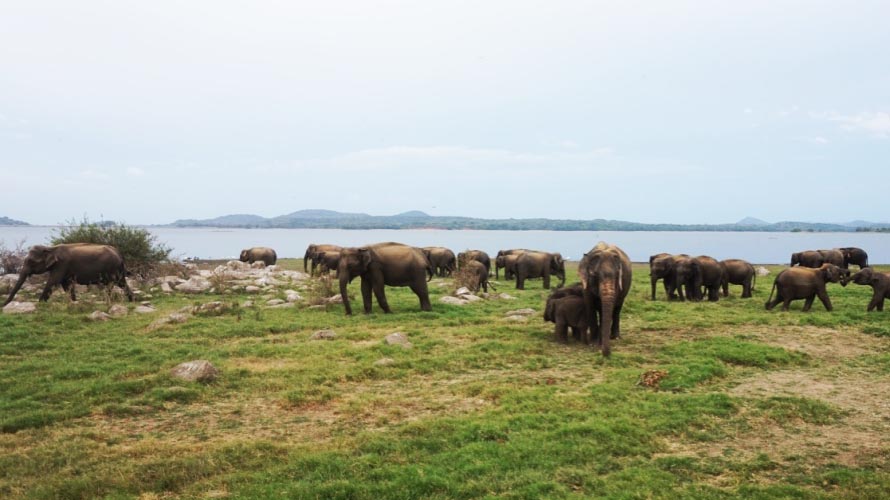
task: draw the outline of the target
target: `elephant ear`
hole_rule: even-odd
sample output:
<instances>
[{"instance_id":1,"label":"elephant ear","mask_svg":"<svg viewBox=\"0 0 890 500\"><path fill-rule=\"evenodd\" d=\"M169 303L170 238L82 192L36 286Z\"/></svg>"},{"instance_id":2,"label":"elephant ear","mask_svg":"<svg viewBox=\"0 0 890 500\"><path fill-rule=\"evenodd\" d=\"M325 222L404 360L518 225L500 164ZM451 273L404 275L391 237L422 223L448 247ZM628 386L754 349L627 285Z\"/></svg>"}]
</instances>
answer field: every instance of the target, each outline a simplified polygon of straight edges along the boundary
<instances>
[{"instance_id":1,"label":"elephant ear","mask_svg":"<svg viewBox=\"0 0 890 500\"><path fill-rule=\"evenodd\" d=\"M48 270L58 263L58 257L54 248L50 247L43 247L41 252L43 261L46 269Z\"/></svg>"},{"instance_id":2,"label":"elephant ear","mask_svg":"<svg viewBox=\"0 0 890 500\"><path fill-rule=\"evenodd\" d=\"M370 264L372 259L371 252L369 248L364 247L358 249L359 263L362 271L366 270Z\"/></svg>"}]
</instances>

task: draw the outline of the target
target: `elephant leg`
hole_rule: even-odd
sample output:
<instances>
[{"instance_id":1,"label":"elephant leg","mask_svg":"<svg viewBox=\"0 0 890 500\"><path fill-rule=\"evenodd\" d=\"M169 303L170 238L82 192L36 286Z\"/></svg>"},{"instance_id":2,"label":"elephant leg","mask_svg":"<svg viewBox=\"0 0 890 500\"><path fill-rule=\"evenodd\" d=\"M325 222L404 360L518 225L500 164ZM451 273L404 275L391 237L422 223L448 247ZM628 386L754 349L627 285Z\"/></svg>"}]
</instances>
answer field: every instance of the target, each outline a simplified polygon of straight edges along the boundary
<instances>
[{"instance_id":1,"label":"elephant leg","mask_svg":"<svg viewBox=\"0 0 890 500\"><path fill-rule=\"evenodd\" d=\"M817 290L817 294L820 300L827 311L832 311L833 309L831 302L824 287Z\"/></svg>"},{"instance_id":2,"label":"elephant leg","mask_svg":"<svg viewBox=\"0 0 890 500\"><path fill-rule=\"evenodd\" d=\"M790 303L792 299L791 299L789 295L788 297L784 297L782 298L783 304L783 311L789 311Z\"/></svg>"},{"instance_id":3,"label":"elephant leg","mask_svg":"<svg viewBox=\"0 0 890 500\"><path fill-rule=\"evenodd\" d=\"M712 302L717 302L719 299L719 285L715 285L708 288L708 300ZM728 294L723 295L727 297Z\"/></svg>"},{"instance_id":4,"label":"elephant leg","mask_svg":"<svg viewBox=\"0 0 890 500\"><path fill-rule=\"evenodd\" d=\"M53 289L58 283L51 276L47 281L43 290L38 300L43 302L48 301Z\"/></svg>"},{"instance_id":5,"label":"elephant leg","mask_svg":"<svg viewBox=\"0 0 890 500\"><path fill-rule=\"evenodd\" d=\"M594 295L593 302L593 310L594 322L591 326L592 343L597 346L602 345L602 333L601 329L602 325L602 303L600 297Z\"/></svg>"},{"instance_id":6,"label":"elephant leg","mask_svg":"<svg viewBox=\"0 0 890 500\"><path fill-rule=\"evenodd\" d=\"M524 283L525 277L520 273L516 273L516 289L519 290L524 290Z\"/></svg>"},{"instance_id":7,"label":"elephant leg","mask_svg":"<svg viewBox=\"0 0 890 500\"><path fill-rule=\"evenodd\" d=\"M729 295L729 283L730 282L726 281L722 283L723 295L724 297L728 297Z\"/></svg>"},{"instance_id":8,"label":"elephant leg","mask_svg":"<svg viewBox=\"0 0 890 500\"><path fill-rule=\"evenodd\" d=\"M567 324L564 318L558 316L555 328L555 334L557 342L563 343L567 343Z\"/></svg>"},{"instance_id":9,"label":"elephant leg","mask_svg":"<svg viewBox=\"0 0 890 500\"><path fill-rule=\"evenodd\" d=\"M363 302L363 306L365 314L370 314L372 309L372 286L371 279L363 276L361 283L361 290Z\"/></svg>"},{"instance_id":10,"label":"elephant leg","mask_svg":"<svg viewBox=\"0 0 890 500\"><path fill-rule=\"evenodd\" d=\"M803 309L801 309L805 312L808 312L811 308L816 296L816 294L812 294L805 299L805 303Z\"/></svg>"},{"instance_id":11,"label":"elephant leg","mask_svg":"<svg viewBox=\"0 0 890 500\"><path fill-rule=\"evenodd\" d=\"M549 272L545 272L543 276L544 288L545 289L550 289L550 274Z\"/></svg>"},{"instance_id":12,"label":"elephant leg","mask_svg":"<svg viewBox=\"0 0 890 500\"><path fill-rule=\"evenodd\" d=\"M431 311L432 309L431 304L429 298L428 290L426 286L426 282L421 279L422 285L417 285L417 284L410 286L411 289L419 299L420 305L422 311ZM379 297L378 300L379 303Z\"/></svg>"},{"instance_id":13,"label":"elephant leg","mask_svg":"<svg viewBox=\"0 0 890 500\"><path fill-rule=\"evenodd\" d=\"M613 308L612 327L611 325L610 339L616 339L620 338L620 313L623 306L623 299L616 302Z\"/></svg>"},{"instance_id":14,"label":"elephant leg","mask_svg":"<svg viewBox=\"0 0 890 500\"><path fill-rule=\"evenodd\" d=\"M867 307L867 312L870 312L880 305L882 305L883 299L883 295L876 291L875 292L872 298ZM878 310L881 311L880 307Z\"/></svg>"},{"instance_id":15,"label":"elephant leg","mask_svg":"<svg viewBox=\"0 0 890 500\"><path fill-rule=\"evenodd\" d=\"M653 277L651 279L650 277L651 289L651 300L656 300L656 287L658 279Z\"/></svg>"},{"instance_id":16,"label":"elephant leg","mask_svg":"<svg viewBox=\"0 0 890 500\"><path fill-rule=\"evenodd\" d=\"M392 312L389 306L385 295L385 291L384 286L382 278L381 280L376 280L372 288L375 296L379 305L386 315Z\"/></svg>"},{"instance_id":17,"label":"elephant leg","mask_svg":"<svg viewBox=\"0 0 890 500\"><path fill-rule=\"evenodd\" d=\"M877 309L879 312L883 312L884 304L884 297L883 297L878 301L877 305Z\"/></svg>"}]
</instances>

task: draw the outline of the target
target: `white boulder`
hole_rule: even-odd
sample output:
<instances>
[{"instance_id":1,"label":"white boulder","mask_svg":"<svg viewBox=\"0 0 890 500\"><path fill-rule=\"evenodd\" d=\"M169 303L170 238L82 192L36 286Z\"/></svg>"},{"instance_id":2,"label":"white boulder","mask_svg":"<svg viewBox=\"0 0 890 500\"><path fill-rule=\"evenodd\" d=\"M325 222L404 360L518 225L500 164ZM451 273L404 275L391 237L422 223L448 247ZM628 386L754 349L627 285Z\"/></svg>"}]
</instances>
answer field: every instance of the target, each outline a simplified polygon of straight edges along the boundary
<instances>
[{"instance_id":1,"label":"white boulder","mask_svg":"<svg viewBox=\"0 0 890 500\"><path fill-rule=\"evenodd\" d=\"M3 309L3 314L27 314L32 313L36 311L36 305L31 302L23 302L13 301L6 305Z\"/></svg>"}]
</instances>

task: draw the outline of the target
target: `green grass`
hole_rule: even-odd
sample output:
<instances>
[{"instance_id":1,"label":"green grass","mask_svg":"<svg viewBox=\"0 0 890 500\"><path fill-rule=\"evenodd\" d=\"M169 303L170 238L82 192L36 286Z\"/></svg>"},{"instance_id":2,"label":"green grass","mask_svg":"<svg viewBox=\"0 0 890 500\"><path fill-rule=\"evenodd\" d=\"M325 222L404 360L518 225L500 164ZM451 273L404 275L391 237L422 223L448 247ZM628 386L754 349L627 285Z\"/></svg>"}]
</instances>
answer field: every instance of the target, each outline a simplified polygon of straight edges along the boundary
<instances>
[{"instance_id":1,"label":"green grass","mask_svg":"<svg viewBox=\"0 0 890 500\"><path fill-rule=\"evenodd\" d=\"M852 431L886 437L890 418L880 400L890 372L888 315L864 312L872 291L866 287L829 285L835 311L829 314L816 303L811 312L763 310L772 277L761 278L753 299L739 299L740 286L716 303L684 303L649 300L647 268L635 265L634 282L622 319L622 335L607 360L589 346L555 344L551 325L540 320L546 293L537 279L520 292L504 281L499 289L518 299L484 301L461 307L438 303L449 287L430 286L434 312L420 313L416 297L408 289L386 289L394 313L345 316L341 305L326 310L241 308L246 295L161 296L151 299L160 312L93 324L85 316L105 304L71 304L58 292L32 316L0 316L0 497L7 498L746 498L879 498L890 486L890 451L886 447L852 455L835 437ZM874 388L875 404L826 391L829 399L767 385L766 394L745 387L788 373L795 380L815 379ZM149 328L151 322L185 306L214 300L235 305L223 315L191 317L186 323ZM220 380L208 385L174 380L168 373L177 363L205 358L222 370ZM504 312L528 306L539 312L523 324L504 321ZM385 345L383 337L397 331L408 335L413 348ZM653 388L638 385L641 374L654 369L666 374ZM334 329L336 339L315 341L308 338L318 329ZM814 436L826 440L820 451L799 445ZM785 441L771 442L763 433L784 429ZM361 310L357 279L351 286L354 310ZM288 268L302 269L301 261L283 261Z\"/></svg>"}]
</instances>

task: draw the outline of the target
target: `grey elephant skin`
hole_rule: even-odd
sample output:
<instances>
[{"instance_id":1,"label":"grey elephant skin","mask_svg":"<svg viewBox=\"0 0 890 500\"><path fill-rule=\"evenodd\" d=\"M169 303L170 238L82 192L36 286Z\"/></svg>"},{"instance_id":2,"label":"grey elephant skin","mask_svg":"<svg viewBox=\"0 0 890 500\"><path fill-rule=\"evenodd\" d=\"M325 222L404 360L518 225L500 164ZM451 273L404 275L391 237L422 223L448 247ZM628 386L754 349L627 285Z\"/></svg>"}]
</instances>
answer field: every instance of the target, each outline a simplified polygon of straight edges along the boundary
<instances>
[{"instance_id":1,"label":"grey elephant skin","mask_svg":"<svg viewBox=\"0 0 890 500\"><path fill-rule=\"evenodd\" d=\"M499 269L504 269L504 275L506 280L511 280L515 278L516 270L516 264L519 257L523 253L516 253L507 255L503 255L496 257L496 277L498 274Z\"/></svg>"},{"instance_id":2,"label":"grey elephant skin","mask_svg":"<svg viewBox=\"0 0 890 500\"><path fill-rule=\"evenodd\" d=\"M407 286L418 296L422 311L432 311L427 285L427 274L432 272L422 249L394 242L385 242L358 248L343 248L340 253L338 275L341 295L346 314L351 315L352 311L347 292L347 285L356 277L361 277L361 290L365 314L370 314L372 307L372 292L376 296L378 304L385 313L391 313L385 294L384 286Z\"/></svg>"},{"instance_id":3,"label":"grey elephant skin","mask_svg":"<svg viewBox=\"0 0 890 500\"><path fill-rule=\"evenodd\" d=\"M551 275L557 276L560 280L560 288L565 282L565 264L563 258L559 253L538 252L527 252L519 254L516 263L516 289L523 290L525 281L528 279L543 278L543 289L549 289Z\"/></svg>"},{"instance_id":4,"label":"grey elephant skin","mask_svg":"<svg viewBox=\"0 0 890 500\"><path fill-rule=\"evenodd\" d=\"M588 316L585 306L582 284L577 284L572 286L559 289L551 293L546 303L543 317L545 321L553 322L555 326L554 333L557 341L565 343L568 339L568 329L571 328L573 336L576 340L589 343L588 332Z\"/></svg>"},{"instance_id":5,"label":"grey elephant skin","mask_svg":"<svg viewBox=\"0 0 890 500\"><path fill-rule=\"evenodd\" d=\"M274 249L266 247L254 247L242 250L239 259L242 262L246 262L252 264L258 261L262 261L268 266L274 265L277 261L277 254Z\"/></svg>"},{"instance_id":6,"label":"grey elephant skin","mask_svg":"<svg viewBox=\"0 0 890 500\"><path fill-rule=\"evenodd\" d=\"M620 313L631 286L632 278L631 262L625 252L618 247L601 241L584 256L579 264L578 271L582 286L591 335L601 347L603 356L610 356L610 339L620 338Z\"/></svg>"},{"instance_id":7,"label":"grey elephant skin","mask_svg":"<svg viewBox=\"0 0 890 500\"><path fill-rule=\"evenodd\" d=\"M304 272L309 272L309 265L311 262L311 274L315 275L315 270L319 263L318 260L318 253L325 252L338 253L341 251L342 247L336 245L326 244L313 244L308 245L304 255Z\"/></svg>"},{"instance_id":8,"label":"grey elephant skin","mask_svg":"<svg viewBox=\"0 0 890 500\"><path fill-rule=\"evenodd\" d=\"M472 278L472 283L467 287L473 291L478 291L481 287L484 292L488 293L488 287L491 286L494 290L494 286L489 281L489 273L485 266L481 263L474 260L466 263L463 268Z\"/></svg>"},{"instance_id":9,"label":"grey elephant skin","mask_svg":"<svg viewBox=\"0 0 890 500\"><path fill-rule=\"evenodd\" d=\"M46 284L38 300L47 301L56 285L61 285L65 291L69 292L72 300L76 300L74 284L86 285L97 284L109 285L113 284L121 287L131 302L135 298L126 281L127 273L122 256L117 249L111 246L81 243L50 246L35 245L30 249L16 283L4 304L11 302L28 277L35 274L49 273Z\"/></svg>"},{"instance_id":10,"label":"grey elephant skin","mask_svg":"<svg viewBox=\"0 0 890 500\"><path fill-rule=\"evenodd\" d=\"M663 279L663 284L668 301L678 298L676 293L677 287L674 282L673 269L676 259L689 258L689 256L685 254L674 255L667 253L662 253L654 255L649 258L650 268L651 300L656 300L656 290L658 281Z\"/></svg>"},{"instance_id":11,"label":"grey elephant skin","mask_svg":"<svg viewBox=\"0 0 890 500\"><path fill-rule=\"evenodd\" d=\"M787 311L791 301L805 299L803 311L809 311L817 295L827 311L832 311L833 307L827 293L826 287L827 283L840 283L846 287L845 271L833 264L824 264L818 268L794 267L783 270L776 277L768 300L765 305L766 310L772 310L779 302L783 302L782 310Z\"/></svg>"},{"instance_id":12,"label":"grey elephant skin","mask_svg":"<svg viewBox=\"0 0 890 500\"><path fill-rule=\"evenodd\" d=\"M422 249L426 255L434 269L436 275L442 277L450 276L457 267L457 259L453 251L444 247L423 247Z\"/></svg>"},{"instance_id":13,"label":"grey elephant skin","mask_svg":"<svg viewBox=\"0 0 890 500\"><path fill-rule=\"evenodd\" d=\"M871 312L876 309L883 312L884 300L890 297L890 274L876 271L869 267L862 269L849 279L854 283L860 285L872 286L873 292L873 296L867 307L867 311Z\"/></svg>"},{"instance_id":14,"label":"grey elephant skin","mask_svg":"<svg viewBox=\"0 0 890 500\"><path fill-rule=\"evenodd\" d=\"M699 256L695 257L679 257L675 258L671 279L678 293L680 300L698 301L703 300L702 288L706 289L709 301L717 301L719 297L719 292L723 279L723 269L718 261L708 256Z\"/></svg>"},{"instance_id":15,"label":"grey elephant skin","mask_svg":"<svg viewBox=\"0 0 890 500\"><path fill-rule=\"evenodd\" d=\"M498 262L503 262L506 260L499 260L500 257L512 255L518 255L529 252L533 252L533 250L523 249L507 249L505 250L500 250L496 256L495 261L495 275L496 279L499 279L499 271L502 266L499 267ZM505 279L511 279L510 277Z\"/></svg>"},{"instance_id":16,"label":"grey elephant skin","mask_svg":"<svg viewBox=\"0 0 890 500\"><path fill-rule=\"evenodd\" d=\"M339 251L333 252L317 252L315 258L313 268L317 263L320 273L327 273L331 270L337 271L339 266L340 253Z\"/></svg>"},{"instance_id":17,"label":"grey elephant skin","mask_svg":"<svg viewBox=\"0 0 890 500\"><path fill-rule=\"evenodd\" d=\"M484 265L489 275L490 275L491 261L490 257L486 252L479 250L468 250L459 253L457 257L459 266L461 266L471 261L476 261Z\"/></svg>"},{"instance_id":18,"label":"grey elephant skin","mask_svg":"<svg viewBox=\"0 0 890 500\"><path fill-rule=\"evenodd\" d=\"M868 256L867 252L860 248L854 247L844 247L839 249L842 253L844 257L844 268L848 268L852 264L858 265L861 270L869 266L868 261Z\"/></svg>"},{"instance_id":19,"label":"grey elephant skin","mask_svg":"<svg viewBox=\"0 0 890 500\"><path fill-rule=\"evenodd\" d=\"M741 298L751 298L756 282L756 273L753 265L746 261L741 259L727 259L719 262L723 269L723 280L722 285L724 298L729 296L729 284L740 285L743 287Z\"/></svg>"}]
</instances>

